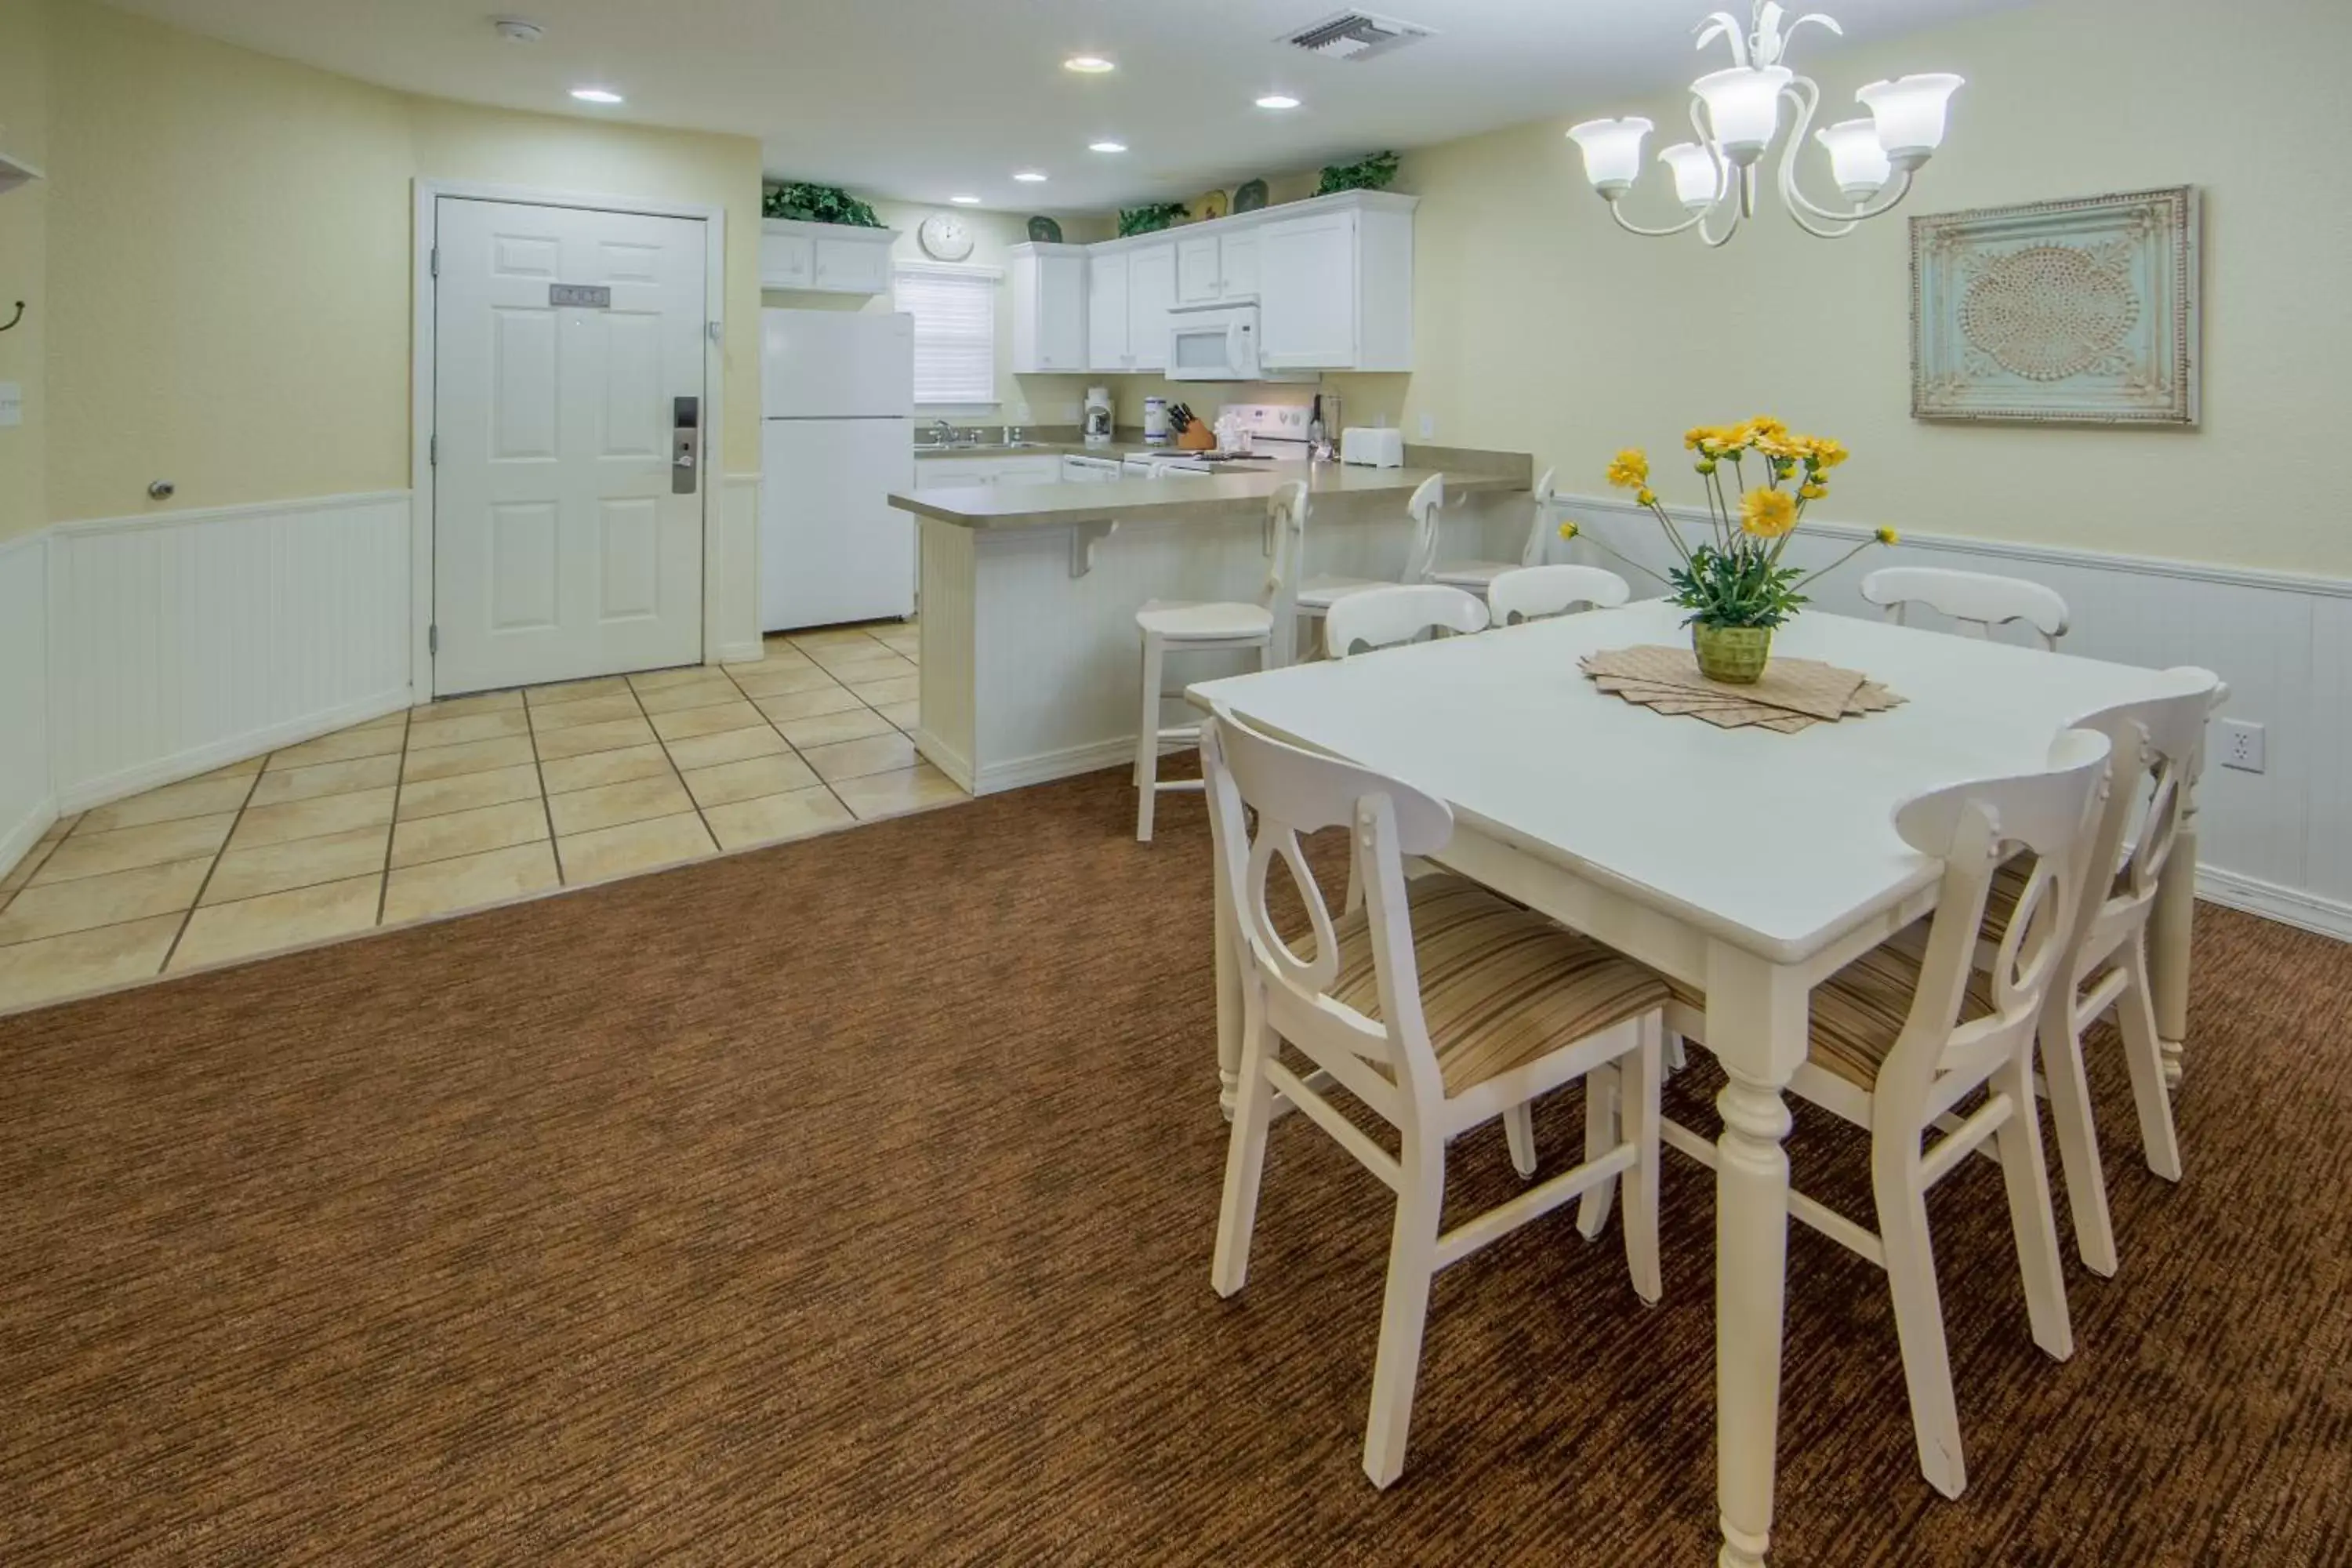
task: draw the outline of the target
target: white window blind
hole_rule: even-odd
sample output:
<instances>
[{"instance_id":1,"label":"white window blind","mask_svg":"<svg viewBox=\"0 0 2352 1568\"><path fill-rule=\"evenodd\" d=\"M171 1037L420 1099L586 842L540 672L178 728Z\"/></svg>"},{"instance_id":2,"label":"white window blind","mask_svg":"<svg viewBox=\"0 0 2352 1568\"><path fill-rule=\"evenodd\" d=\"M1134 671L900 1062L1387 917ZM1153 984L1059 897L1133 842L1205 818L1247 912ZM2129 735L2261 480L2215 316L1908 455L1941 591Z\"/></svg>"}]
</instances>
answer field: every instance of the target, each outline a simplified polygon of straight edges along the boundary
<instances>
[{"instance_id":1,"label":"white window blind","mask_svg":"<svg viewBox=\"0 0 2352 1568\"><path fill-rule=\"evenodd\" d=\"M896 308L912 316L914 323L914 401L919 405L994 405L997 401L995 334L999 273L995 269L902 265L895 272Z\"/></svg>"}]
</instances>

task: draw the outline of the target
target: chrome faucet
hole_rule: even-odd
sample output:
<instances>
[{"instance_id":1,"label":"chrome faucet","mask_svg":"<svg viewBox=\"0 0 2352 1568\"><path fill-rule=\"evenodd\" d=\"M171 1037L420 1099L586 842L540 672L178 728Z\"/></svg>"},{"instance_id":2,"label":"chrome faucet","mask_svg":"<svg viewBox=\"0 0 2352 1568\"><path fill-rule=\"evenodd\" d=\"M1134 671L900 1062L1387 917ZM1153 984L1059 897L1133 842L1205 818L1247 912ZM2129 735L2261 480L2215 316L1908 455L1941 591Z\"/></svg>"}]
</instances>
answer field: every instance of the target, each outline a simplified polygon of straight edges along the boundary
<instances>
[{"instance_id":1,"label":"chrome faucet","mask_svg":"<svg viewBox=\"0 0 2352 1568\"><path fill-rule=\"evenodd\" d=\"M955 439L955 431L951 424L943 417L933 420L929 427L934 438L934 444L941 446L953 446Z\"/></svg>"}]
</instances>

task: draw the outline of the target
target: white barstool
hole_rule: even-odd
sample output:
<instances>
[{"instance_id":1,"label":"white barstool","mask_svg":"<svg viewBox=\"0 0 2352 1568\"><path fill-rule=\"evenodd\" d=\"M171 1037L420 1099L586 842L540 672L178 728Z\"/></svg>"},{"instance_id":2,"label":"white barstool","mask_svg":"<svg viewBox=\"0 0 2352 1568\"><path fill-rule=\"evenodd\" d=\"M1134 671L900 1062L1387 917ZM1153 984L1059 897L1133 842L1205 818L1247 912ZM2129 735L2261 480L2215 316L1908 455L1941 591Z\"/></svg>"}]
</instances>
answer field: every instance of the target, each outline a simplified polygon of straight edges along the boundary
<instances>
[{"instance_id":1,"label":"white barstool","mask_svg":"<svg viewBox=\"0 0 2352 1568\"><path fill-rule=\"evenodd\" d=\"M1162 745L1198 743L1199 723L1164 726L1164 661L1169 653L1258 648L1262 668L1281 668L1292 661L1296 644L1295 567L1302 549L1308 493L1303 481L1278 488L1267 503L1271 561L1264 595L1259 603L1148 603L1136 614L1142 644L1142 700L1133 777L1139 795L1136 837L1139 842L1151 842L1157 795L1164 791L1198 791L1203 787L1199 780L1160 781L1156 767Z\"/></svg>"},{"instance_id":2,"label":"white barstool","mask_svg":"<svg viewBox=\"0 0 2352 1568\"><path fill-rule=\"evenodd\" d=\"M1429 580L1485 595L1494 581L1507 572L1543 565L1551 536L1555 470L1547 470L1532 489L1533 515L1520 560L1517 563L1476 560L1440 563L1432 572ZM1505 619L1490 602L1489 608L1497 626Z\"/></svg>"},{"instance_id":3,"label":"white barstool","mask_svg":"<svg viewBox=\"0 0 2352 1568\"><path fill-rule=\"evenodd\" d=\"M1602 568L1574 564L1547 564L1510 570L1496 578L1487 587L1487 606L1494 625L1500 626L1566 614L1580 605L1599 608L1619 608L1630 599L1631 587L1620 575Z\"/></svg>"},{"instance_id":4,"label":"white barstool","mask_svg":"<svg viewBox=\"0 0 2352 1568\"><path fill-rule=\"evenodd\" d=\"M1919 603L1959 623L1961 633L1990 640L1992 626L2016 621L2028 622L2040 636L2045 647L2053 651L2068 628L2069 610L2061 595L2039 583L1988 574L1922 567L1885 567L1870 573L1860 585L1864 599L1885 611L1885 618L1896 625L1906 624L1906 606Z\"/></svg>"},{"instance_id":5,"label":"white barstool","mask_svg":"<svg viewBox=\"0 0 2352 1568\"><path fill-rule=\"evenodd\" d=\"M1444 505L1443 474L1433 474L1414 489L1406 509L1413 525L1403 571L1398 579L1385 580L1325 575L1302 580L1297 595L1297 613L1303 618L1319 622L1339 599L1369 589L1427 582L1434 562L1438 515Z\"/></svg>"}]
</instances>

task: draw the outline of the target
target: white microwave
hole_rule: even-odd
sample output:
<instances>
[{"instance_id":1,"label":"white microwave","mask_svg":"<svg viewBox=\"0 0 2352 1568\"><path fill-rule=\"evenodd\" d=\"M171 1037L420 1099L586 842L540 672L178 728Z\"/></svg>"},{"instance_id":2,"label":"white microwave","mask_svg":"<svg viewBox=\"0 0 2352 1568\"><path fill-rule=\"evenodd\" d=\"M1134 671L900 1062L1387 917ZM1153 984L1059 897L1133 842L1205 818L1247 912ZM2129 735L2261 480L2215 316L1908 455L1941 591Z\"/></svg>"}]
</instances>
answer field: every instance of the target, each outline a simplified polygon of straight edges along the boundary
<instances>
[{"instance_id":1,"label":"white microwave","mask_svg":"<svg viewBox=\"0 0 2352 1568\"><path fill-rule=\"evenodd\" d=\"M1261 379L1258 348L1259 310L1254 303L1171 310L1169 316L1168 378L1176 381L1246 382Z\"/></svg>"}]
</instances>

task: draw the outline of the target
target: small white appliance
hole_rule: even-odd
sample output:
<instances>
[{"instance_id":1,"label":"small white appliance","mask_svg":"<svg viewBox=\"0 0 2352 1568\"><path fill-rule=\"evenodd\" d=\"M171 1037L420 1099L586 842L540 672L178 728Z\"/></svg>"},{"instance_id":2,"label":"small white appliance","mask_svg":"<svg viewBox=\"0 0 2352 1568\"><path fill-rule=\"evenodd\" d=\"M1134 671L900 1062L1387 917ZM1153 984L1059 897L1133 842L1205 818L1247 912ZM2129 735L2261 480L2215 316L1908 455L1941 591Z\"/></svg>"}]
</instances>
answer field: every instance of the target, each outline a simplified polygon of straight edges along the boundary
<instances>
[{"instance_id":1,"label":"small white appliance","mask_svg":"<svg viewBox=\"0 0 2352 1568\"><path fill-rule=\"evenodd\" d=\"M1103 386L1094 386L1087 389L1085 400L1082 425L1084 445L1090 447L1108 446L1112 442L1114 431L1114 407L1109 388Z\"/></svg>"},{"instance_id":2,"label":"small white appliance","mask_svg":"<svg viewBox=\"0 0 2352 1568\"><path fill-rule=\"evenodd\" d=\"M915 531L913 518L888 506L890 493L913 489L913 321L909 315L771 310L761 311L762 459L758 605L763 631L910 616L914 608Z\"/></svg>"},{"instance_id":3,"label":"small white appliance","mask_svg":"<svg viewBox=\"0 0 2352 1568\"><path fill-rule=\"evenodd\" d=\"M1172 310L1169 314L1168 378L1174 381L1244 382L1263 379L1258 351L1259 307L1254 303Z\"/></svg>"},{"instance_id":4,"label":"small white appliance","mask_svg":"<svg viewBox=\"0 0 2352 1568\"><path fill-rule=\"evenodd\" d=\"M1403 431L1395 427L1349 427L1342 433L1341 461L1346 464L1383 468L1402 468L1404 457Z\"/></svg>"}]
</instances>

